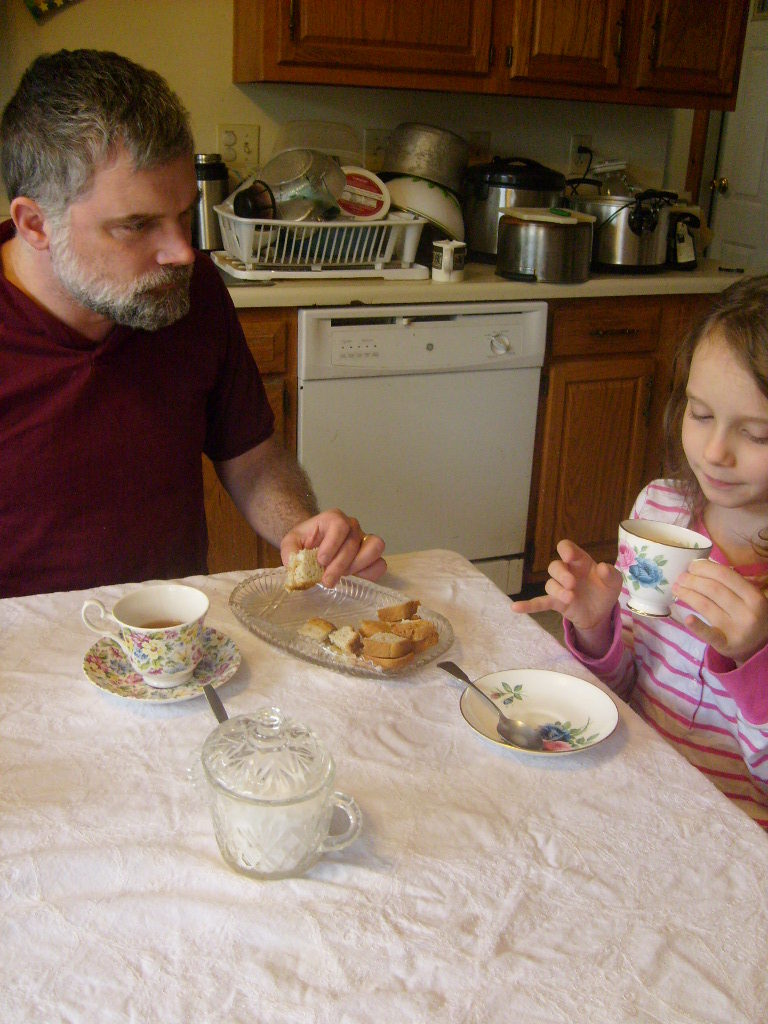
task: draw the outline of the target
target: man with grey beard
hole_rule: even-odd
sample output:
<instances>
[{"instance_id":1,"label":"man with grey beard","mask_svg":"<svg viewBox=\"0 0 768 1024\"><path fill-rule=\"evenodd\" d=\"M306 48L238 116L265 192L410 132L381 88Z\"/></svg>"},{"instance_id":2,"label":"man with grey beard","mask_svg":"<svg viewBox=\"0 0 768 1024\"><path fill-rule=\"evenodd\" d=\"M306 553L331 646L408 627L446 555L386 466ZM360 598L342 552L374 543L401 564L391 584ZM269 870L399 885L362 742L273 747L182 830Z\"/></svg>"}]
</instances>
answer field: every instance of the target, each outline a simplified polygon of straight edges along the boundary
<instances>
[{"instance_id":1,"label":"man with grey beard","mask_svg":"<svg viewBox=\"0 0 768 1024\"><path fill-rule=\"evenodd\" d=\"M27 69L0 122L0 166L12 217L0 225L0 597L205 573L207 547L201 453L209 455L226 489L254 529L280 549L284 561L303 546L317 547L326 586L351 572L376 580L385 570L382 539L364 534L357 520L337 510L318 512L307 476L274 437L272 412L227 291L210 260L190 246L191 214L197 200L192 138L184 106L160 76L114 53L80 50L43 55Z\"/></svg>"}]
</instances>

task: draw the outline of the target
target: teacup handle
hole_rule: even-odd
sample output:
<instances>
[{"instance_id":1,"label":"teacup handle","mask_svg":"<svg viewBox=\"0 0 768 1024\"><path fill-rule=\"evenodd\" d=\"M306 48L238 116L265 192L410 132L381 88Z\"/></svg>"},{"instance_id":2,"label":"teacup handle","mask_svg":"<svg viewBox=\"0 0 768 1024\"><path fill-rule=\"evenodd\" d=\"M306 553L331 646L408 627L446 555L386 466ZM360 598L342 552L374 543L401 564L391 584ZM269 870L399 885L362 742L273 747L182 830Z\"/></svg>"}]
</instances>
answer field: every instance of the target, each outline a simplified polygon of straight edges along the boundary
<instances>
[{"instance_id":1,"label":"teacup handle","mask_svg":"<svg viewBox=\"0 0 768 1024\"><path fill-rule=\"evenodd\" d=\"M361 813L354 799L346 794L337 791L333 793L334 805L346 814L349 822L346 830L340 834L328 835L319 846L322 853L339 850L347 846L354 841L360 830L362 822Z\"/></svg>"},{"instance_id":2,"label":"teacup handle","mask_svg":"<svg viewBox=\"0 0 768 1024\"><path fill-rule=\"evenodd\" d=\"M119 634L119 625L116 620L100 601L93 599L89 599L84 602L81 611L81 616L84 623L90 630L101 635L106 635L116 642L127 658L128 652ZM87 613L90 608L95 609L100 619L99 623L90 621ZM114 624L115 628L109 628L109 623Z\"/></svg>"}]
</instances>

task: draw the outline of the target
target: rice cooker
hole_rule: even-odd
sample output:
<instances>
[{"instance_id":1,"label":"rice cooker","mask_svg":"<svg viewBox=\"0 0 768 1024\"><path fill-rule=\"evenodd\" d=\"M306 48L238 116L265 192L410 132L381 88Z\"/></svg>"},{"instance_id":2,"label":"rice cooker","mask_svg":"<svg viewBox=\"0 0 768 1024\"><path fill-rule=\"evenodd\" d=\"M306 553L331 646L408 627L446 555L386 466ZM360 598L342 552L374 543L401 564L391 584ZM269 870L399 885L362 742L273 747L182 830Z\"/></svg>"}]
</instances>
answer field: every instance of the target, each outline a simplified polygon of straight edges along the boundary
<instances>
[{"instance_id":1,"label":"rice cooker","mask_svg":"<svg viewBox=\"0 0 768 1024\"><path fill-rule=\"evenodd\" d=\"M547 208L559 206L566 180L564 175L533 160L520 157L503 157L495 156L490 163L470 167L465 177L464 217L469 254L475 261L496 263L499 221L509 207Z\"/></svg>"},{"instance_id":2,"label":"rice cooker","mask_svg":"<svg viewBox=\"0 0 768 1024\"><path fill-rule=\"evenodd\" d=\"M574 210L592 215L596 218L593 243L592 270L606 272L657 272L666 265L671 212L675 207L678 197L674 192L652 189L626 188L623 194L605 194L603 182L586 179L572 183L567 203ZM600 191L596 194L585 195L578 190L585 185L598 187Z\"/></svg>"}]
</instances>

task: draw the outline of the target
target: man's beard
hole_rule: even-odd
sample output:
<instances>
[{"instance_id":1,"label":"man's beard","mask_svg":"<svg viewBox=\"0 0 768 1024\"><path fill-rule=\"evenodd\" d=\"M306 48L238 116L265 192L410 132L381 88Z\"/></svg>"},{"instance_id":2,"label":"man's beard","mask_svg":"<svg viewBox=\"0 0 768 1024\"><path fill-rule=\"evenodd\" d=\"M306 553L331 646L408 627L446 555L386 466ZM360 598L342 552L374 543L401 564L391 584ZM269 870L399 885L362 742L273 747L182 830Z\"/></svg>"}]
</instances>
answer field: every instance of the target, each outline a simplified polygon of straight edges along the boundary
<instances>
[{"instance_id":1,"label":"man's beard","mask_svg":"<svg viewBox=\"0 0 768 1024\"><path fill-rule=\"evenodd\" d=\"M141 330L154 331L176 322L188 313L190 306L189 290L193 267L189 266L168 266L149 273L127 284L119 283L102 270L95 270L74 251L69 225L60 223L52 233L49 252L53 272L67 293L81 305L121 325Z\"/></svg>"}]
</instances>

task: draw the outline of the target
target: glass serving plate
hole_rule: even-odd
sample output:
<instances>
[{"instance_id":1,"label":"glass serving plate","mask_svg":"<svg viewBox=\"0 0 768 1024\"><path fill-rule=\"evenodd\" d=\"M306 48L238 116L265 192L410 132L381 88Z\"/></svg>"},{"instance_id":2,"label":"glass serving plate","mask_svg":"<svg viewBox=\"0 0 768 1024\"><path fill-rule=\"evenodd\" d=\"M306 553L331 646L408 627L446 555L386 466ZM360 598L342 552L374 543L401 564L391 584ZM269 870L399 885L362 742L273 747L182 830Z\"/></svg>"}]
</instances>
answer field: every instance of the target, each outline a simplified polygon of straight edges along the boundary
<instances>
[{"instance_id":1,"label":"glass serving plate","mask_svg":"<svg viewBox=\"0 0 768 1024\"><path fill-rule=\"evenodd\" d=\"M405 675L443 655L451 646L454 636L452 627L445 617L422 606L418 610L419 617L433 622L438 632L438 640L435 645L415 655L414 659L402 668L385 670L357 656L333 652L328 646L298 633L298 629L310 618L322 618L334 623L337 628L346 625L354 627L364 619L377 619L378 608L403 602L410 595L352 576L343 577L333 589L318 585L306 591L285 591L284 585L287 570L281 568L263 570L239 583L231 594L229 604L236 617L256 635L302 659L348 674L371 677L390 677Z\"/></svg>"}]
</instances>

